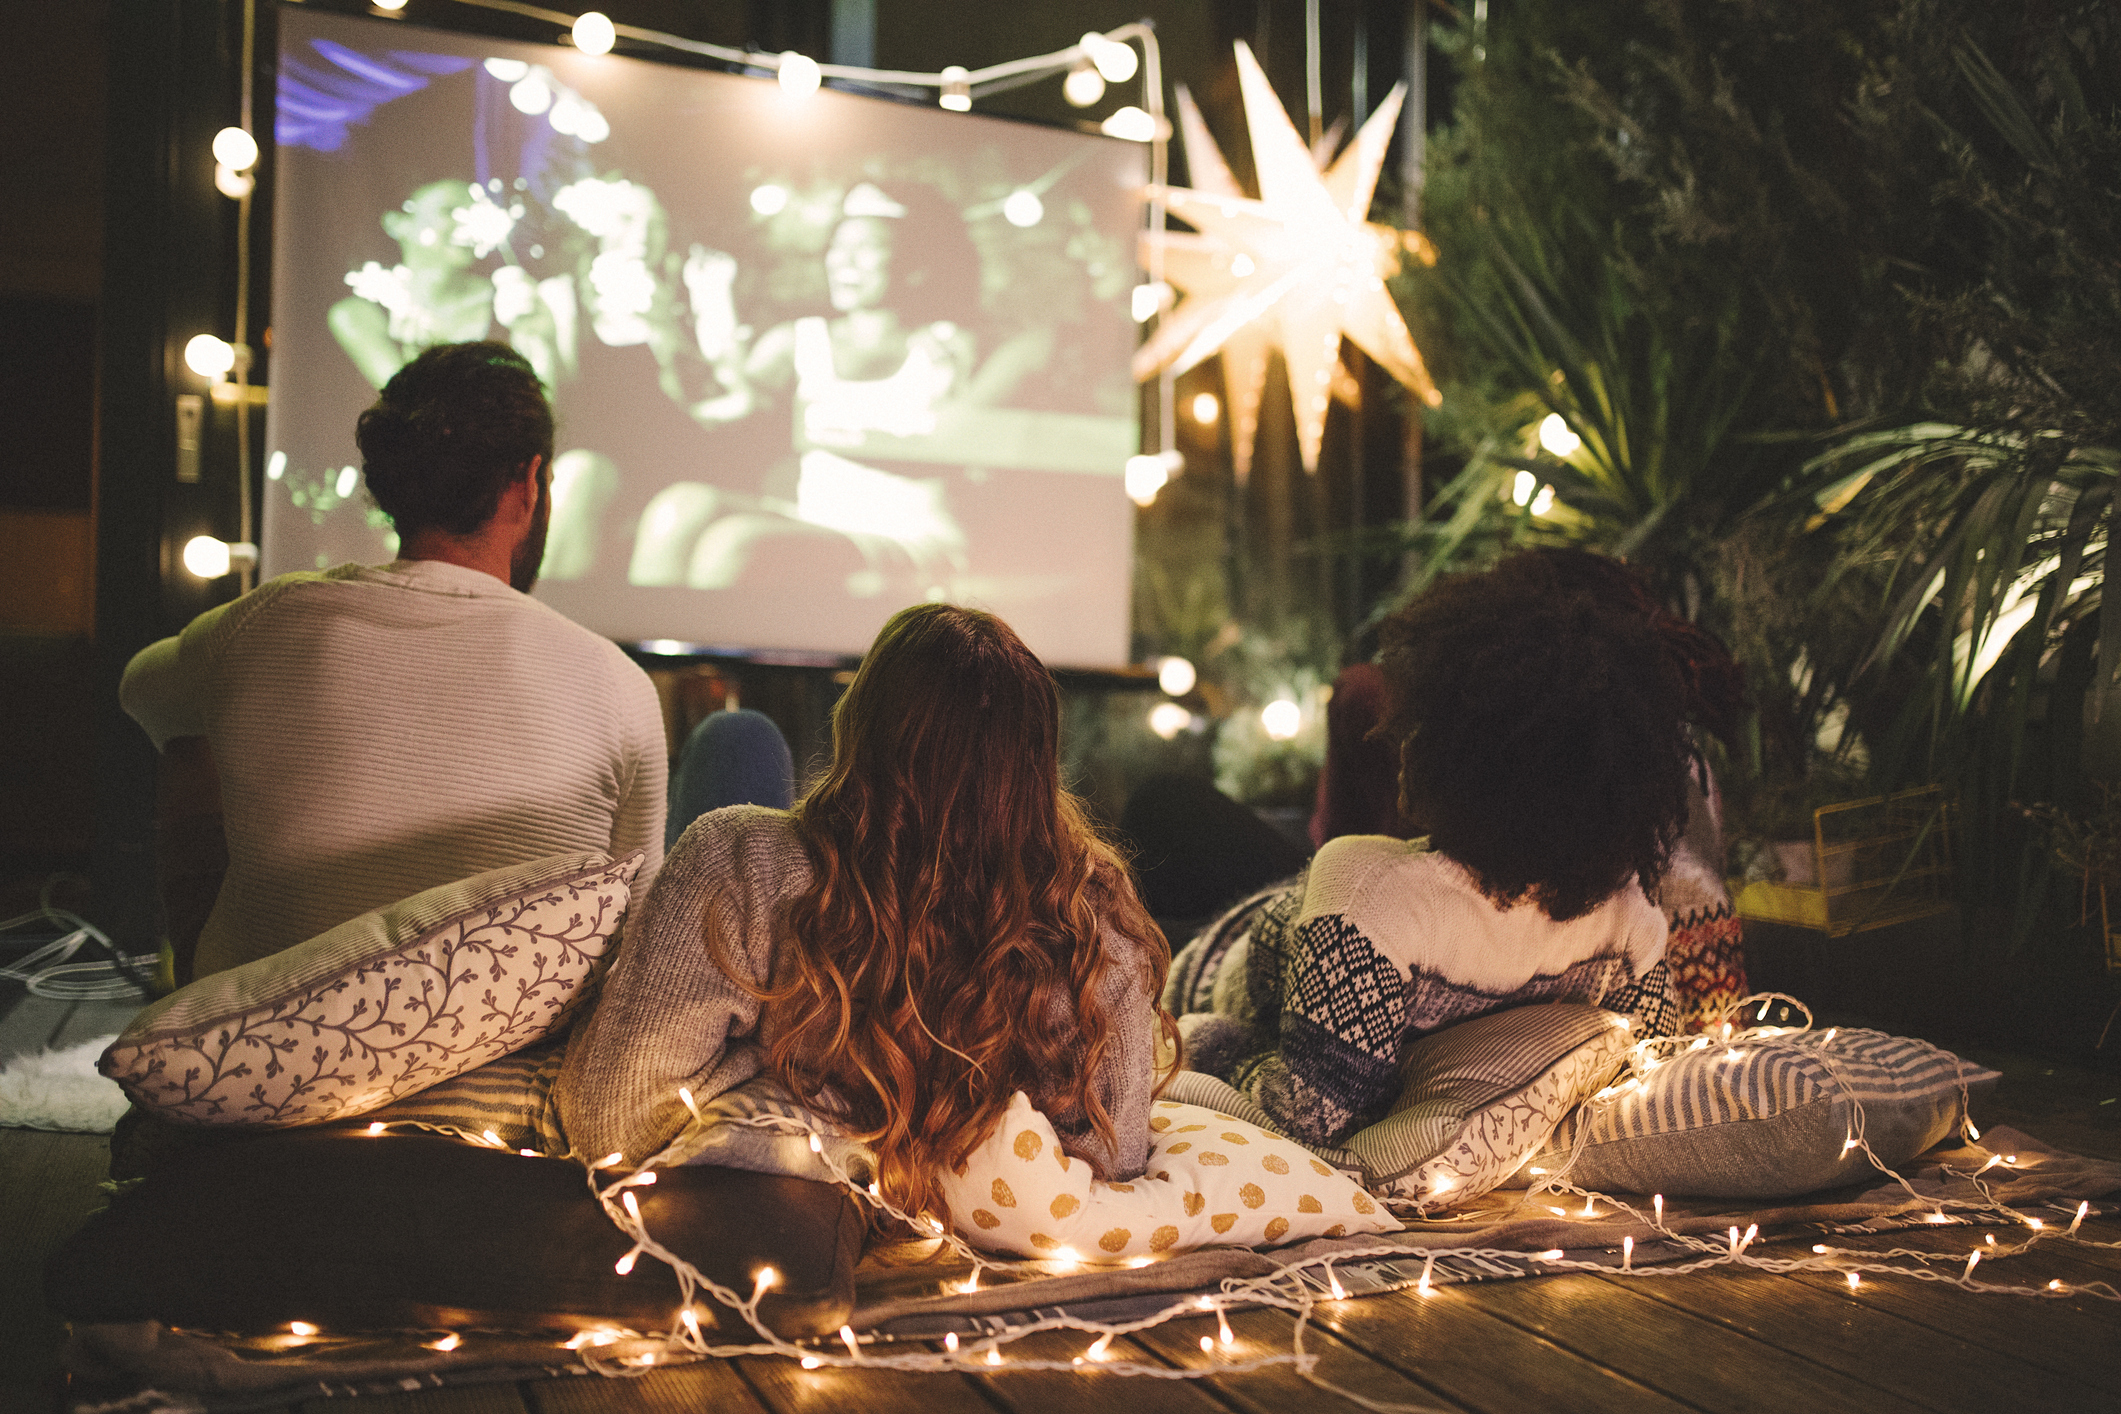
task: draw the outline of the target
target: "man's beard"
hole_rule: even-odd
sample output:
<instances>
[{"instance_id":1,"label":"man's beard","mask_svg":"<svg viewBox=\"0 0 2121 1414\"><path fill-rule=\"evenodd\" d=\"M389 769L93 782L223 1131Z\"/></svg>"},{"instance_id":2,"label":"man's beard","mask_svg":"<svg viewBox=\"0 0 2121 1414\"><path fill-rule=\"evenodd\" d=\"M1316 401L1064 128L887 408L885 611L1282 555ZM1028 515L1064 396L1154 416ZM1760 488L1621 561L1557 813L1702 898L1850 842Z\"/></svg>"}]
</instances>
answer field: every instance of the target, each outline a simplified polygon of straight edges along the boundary
<instances>
[{"instance_id":1,"label":"man's beard","mask_svg":"<svg viewBox=\"0 0 2121 1414\"><path fill-rule=\"evenodd\" d=\"M509 584L519 592L528 594L535 585L541 568L547 541L552 504L550 486L548 482L540 486L539 497L533 512L533 517L524 539L517 547L511 558Z\"/></svg>"}]
</instances>

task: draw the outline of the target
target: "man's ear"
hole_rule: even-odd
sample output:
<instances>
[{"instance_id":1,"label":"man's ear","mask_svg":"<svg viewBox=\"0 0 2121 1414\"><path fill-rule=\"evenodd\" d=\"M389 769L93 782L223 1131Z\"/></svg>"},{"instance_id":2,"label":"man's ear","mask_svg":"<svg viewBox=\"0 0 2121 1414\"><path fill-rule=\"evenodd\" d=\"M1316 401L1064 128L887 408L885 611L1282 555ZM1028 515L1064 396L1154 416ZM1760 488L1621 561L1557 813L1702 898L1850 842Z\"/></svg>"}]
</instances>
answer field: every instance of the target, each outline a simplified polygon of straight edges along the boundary
<instances>
[{"instance_id":1,"label":"man's ear","mask_svg":"<svg viewBox=\"0 0 2121 1414\"><path fill-rule=\"evenodd\" d=\"M541 488L540 475L544 462L542 455L535 455L523 465L518 474L508 482L505 494L512 496L520 491L525 495L524 509L525 515L533 511L539 498Z\"/></svg>"}]
</instances>

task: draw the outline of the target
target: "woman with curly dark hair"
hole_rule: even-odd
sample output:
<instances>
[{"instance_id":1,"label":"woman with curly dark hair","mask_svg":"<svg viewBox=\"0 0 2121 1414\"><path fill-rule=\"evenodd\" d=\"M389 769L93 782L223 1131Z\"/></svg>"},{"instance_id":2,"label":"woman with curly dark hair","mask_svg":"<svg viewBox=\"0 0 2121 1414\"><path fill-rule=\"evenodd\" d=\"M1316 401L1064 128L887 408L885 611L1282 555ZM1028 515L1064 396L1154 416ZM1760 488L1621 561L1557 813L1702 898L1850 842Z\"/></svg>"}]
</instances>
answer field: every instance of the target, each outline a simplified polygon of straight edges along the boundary
<instances>
[{"instance_id":1,"label":"woman with curly dark hair","mask_svg":"<svg viewBox=\"0 0 2121 1414\"><path fill-rule=\"evenodd\" d=\"M1243 967L1243 987L1215 987L1228 1009L1186 1020L1190 1063L1236 1084L1297 1140L1328 1145L1382 1115L1397 1094L1406 1046L1423 1035L1479 1015L1538 1000L1588 1002L1635 1016L1638 1034L1668 1034L1674 1014L1664 958L1666 923L1639 883L1661 875L1686 818L1686 689L1677 663L1641 612L1567 583L1552 567L1523 556L1492 572L1443 579L1386 623L1383 665L1391 705L1377 732L1397 747L1403 812L1426 838L1347 835L1326 842L1301 881L1256 914L1246 947L1223 964Z\"/></svg>"},{"instance_id":2,"label":"woman with curly dark hair","mask_svg":"<svg viewBox=\"0 0 2121 1414\"><path fill-rule=\"evenodd\" d=\"M1159 1019L1156 1001L1170 957L1119 859L1059 782L1057 693L1051 676L1009 628L991 615L940 603L904 609L885 625L834 713L834 765L790 812L740 805L702 815L675 844L647 900L626 924L622 951L593 1014L571 1045L556 1098L576 1153L647 1161L679 1134L689 1115L679 1087L703 1103L763 1073L874 1151L882 1195L902 1211L944 1213L936 1178L985 1139L1019 1089L1052 1120L1066 1148L1107 1180L1131 1179L1145 1167Z\"/></svg>"},{"instance_id":3,"label":"woman with curly dark hair","mask_svg":"<svg viewBox=\"0 0 2121 1414\"><path fill-rule=\"evenodd\" d=\"M1703 747L1710 735L1735 752L1747 706L1744 672L1720 641L1660 603L1639 571L1619 559L1578 549L1546 548L1521 554L1497 568L1544 576L1534 583L1555 582L1637 611L1655 630L1681 675L1690 727L1686 825L1662 874L1644 880L1647 893L1665 914L1668 927L1666 959L1679 1011L1678 1032L1702 1032L1725 1021L1750 990L1740 922L1724 880L1721 795Z\"/></svg>"}]
</instances>

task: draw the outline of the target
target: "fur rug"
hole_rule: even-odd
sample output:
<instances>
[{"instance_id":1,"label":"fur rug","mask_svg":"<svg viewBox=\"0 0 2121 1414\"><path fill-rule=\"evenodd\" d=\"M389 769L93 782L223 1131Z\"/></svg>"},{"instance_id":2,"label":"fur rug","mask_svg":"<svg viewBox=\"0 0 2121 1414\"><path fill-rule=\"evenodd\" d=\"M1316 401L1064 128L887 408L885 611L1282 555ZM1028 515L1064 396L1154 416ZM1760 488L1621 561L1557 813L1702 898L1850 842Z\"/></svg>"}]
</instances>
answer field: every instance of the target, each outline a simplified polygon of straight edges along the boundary
<instances>
[{"instance_id":1,"label":"fur rug","mask_svg":"<svg viewBox=\"0 0 2121 1414\"><path fill-rule=\"evenodd\" d=\"M118 1085L97 1073L96 1060L114 1037L100 1037L58 1050L44 1050L15 1058L0 1067L0 1126L85 1133L108 1133L130 1104Z\"/></svg>"}]
</instances>

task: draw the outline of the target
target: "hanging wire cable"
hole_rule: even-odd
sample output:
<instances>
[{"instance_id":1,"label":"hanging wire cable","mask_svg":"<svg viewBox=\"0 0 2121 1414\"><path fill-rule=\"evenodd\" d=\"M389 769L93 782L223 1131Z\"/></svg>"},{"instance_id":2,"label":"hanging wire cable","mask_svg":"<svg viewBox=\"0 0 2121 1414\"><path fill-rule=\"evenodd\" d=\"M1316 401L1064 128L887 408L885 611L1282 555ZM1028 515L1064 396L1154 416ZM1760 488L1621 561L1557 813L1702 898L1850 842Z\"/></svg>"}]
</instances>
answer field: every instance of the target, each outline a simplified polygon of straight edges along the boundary
<instances>
[{"instance_id":1,"label":"hanging wire cable","mask_svg":"<svg viewBox=\"0 0 2121 1414\"><path fill-rule=\"evenodd\" d=\"M0 965L0 980L21 983L31 995L50 1000L78 1001L137 1000L152 998L156 989L151 980L160 964L158 954L125 955L105 933L78 914L49 904L49 885L37 909L0 922L0 937L15 934L38 924L56 925L68 932L10 964ZM104 955L99 959L75 961L84 947Z\"/></svg>"}]
</instances>

